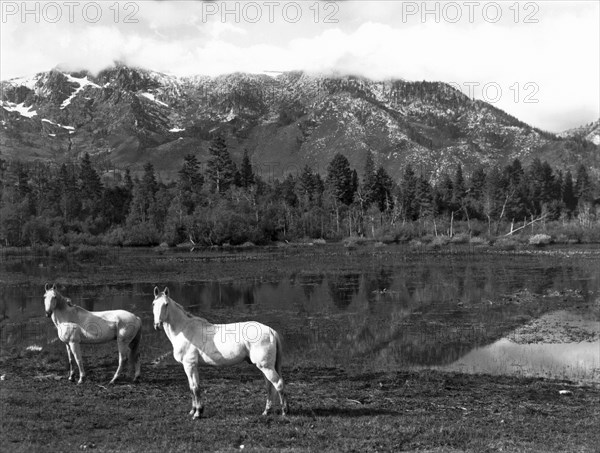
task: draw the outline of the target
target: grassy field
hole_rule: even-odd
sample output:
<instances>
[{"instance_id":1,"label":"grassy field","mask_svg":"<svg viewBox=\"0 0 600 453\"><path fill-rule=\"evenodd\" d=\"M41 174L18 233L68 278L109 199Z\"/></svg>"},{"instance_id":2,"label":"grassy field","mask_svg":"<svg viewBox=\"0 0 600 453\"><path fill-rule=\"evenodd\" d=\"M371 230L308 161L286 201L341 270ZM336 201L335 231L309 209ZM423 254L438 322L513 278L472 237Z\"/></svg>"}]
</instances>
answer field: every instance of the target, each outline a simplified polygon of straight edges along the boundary
<instances>
[{"instance_id":1,"label":"grassy field","mask_svg":"<svg viewBox=\"0 0 600 453\"><path fill-rule=\"evenodd\" d=\"M205 417L195 421L188 415L191 404L186 377L180 365L173 363L144 364L142 381L133 385L125 377L114 386L106 385L114 370L116 357L95 360L93 349L88 347L85 354L89 380L79 387L66 379L66 357L60 357L58 348L51 354L29 352L0 362L0 393L1 397L0 442L3 452L62 451L194 451L436 451L597 452L600 444L600 388L540 379L458 374L428 371L405 371L393 373L351 374L340 368L305 368L284 369L291 408L291 414L283 419L278 413L265 417L260 415L264 405L263 383L258 371L249 365L218 369L204 367L201 372L204 388Z\"/></svg>"},{"instance_id":2,"label":"grassy field","mask_svg":"<svg viewBox=\"0 0 600 453\"><path fill-rule=\"evenodd\" d=\"M303 452L308 451L550 452L599 452L600 440L600 386L537 378L461 374L397 366L395 372L361 372L376 367L342 367L324 360L293 360L305 356L289 347L291 357L284 369L291 414L284 419L278 414L261 417L265 397L261 372L246 364L223 369L201 368L205 417L195 421L187 414L192 405L185 372L169 355L159 358L145 350L141 382L133 384L125 377L114 386L107 385L117 365L116 344L83 347L88 381L79 386L67 381L67 355L61 342L44 343L42 350L26 350L24 345L9 345L0 356L0 452L65 452L91 450L100 452L273 451ZM359 269L391 260L420 260L424 257L395 251L366 248L351 252L320 248L308 251L266 251L238 254L151 251L151 255L111 251L86 259L5 261L1 284L39 286L40 290L50 274L66 285L140 283L152 290L153 282L265 278L274 279L307 269L318 271ZM516 297L498 295L491 306L487 300L472 306L461 301L447 300L448 310L428 319L441 334L435 340L447 344L460 342L463 323L480 324L467 316L452 319L447 313L461 311L475 315L478 310L489 315L481 325L483 345L548 312L585 304L582 296L564 295L523 299L528 292ZM598 263L598 251L549 251L536 253L560 269L569 269L569 252L591 269ZM414 314L390 324L391 330L378 332L387 343L395 339L398 332L415 324L416 332L425 332L421 323L428 306L424 305ZM468 260L513 260L512 256L467 253ZM367 343L364 351L350 351L354 361L372 357ZM406 338L420 354L424 346L420 336ZM447 255L425 255L432 261L454 257L449 251ZM586 302L599 309L595 296ZM295 331L288 329L287 338L293 337ZM160 343L156 351L164 352Z\"/></svg>"}]
</instances>

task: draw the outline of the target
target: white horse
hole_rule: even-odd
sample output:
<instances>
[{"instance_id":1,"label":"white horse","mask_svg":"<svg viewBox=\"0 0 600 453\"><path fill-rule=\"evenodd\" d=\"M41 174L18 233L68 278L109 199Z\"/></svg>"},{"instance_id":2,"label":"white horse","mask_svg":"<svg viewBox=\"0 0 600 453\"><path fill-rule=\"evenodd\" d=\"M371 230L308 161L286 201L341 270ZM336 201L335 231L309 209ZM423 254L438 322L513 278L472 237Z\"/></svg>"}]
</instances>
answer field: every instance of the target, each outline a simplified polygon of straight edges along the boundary
<instances>
[{"instance_id":1,"label":"white horse","mask_svg":"<svg viewBox=\"0 0 600 453\"><path fill-rule=\"evenodd\" d=\"M267 394L267 400L263 415L267 415L271 409L273 390L278 394L284 417L289 409L284 393L284 382L281 376L282 350L280 338L276 330L257 322L246 322L226 324L212 324L202 318L194 316L186 312L183 307L170 298L168 287L162 293L155 286L153 303L154 325L156 330L163 328L173 347L174 358L182 364L187 375L192 396L192 409L189 414L195 419L199 418L204 409L200 401L200 387L198 365L203 364L215 366L233 365L245 361L255 365L264 375Z\"/></svg>"},{"instance_id":2,"label":"white horse","mask_svg":"<svg viewBox=\"0 0 600 453\"><path fill-rule=\"evenodd\" d=\"M79 370L79 377L78 384L82 383L85 377L80 344L85 343L105 343L116 339L119 353L119 363L115 374L109 384L113 384L119 376L124 362L130 360L130 364L135 369L134 382L138 379L140 374L139 345L141 337L142 322L140 318L125 310L116 310L97 312L90 312L72 303L70 299L60 295L55 284L50 288L46 283L44 300L46 316L51 317L57 329L59 339L66 344L70 367L69 380L73 381L74 377L73 355Z\"/></svg>"}]
</instances>

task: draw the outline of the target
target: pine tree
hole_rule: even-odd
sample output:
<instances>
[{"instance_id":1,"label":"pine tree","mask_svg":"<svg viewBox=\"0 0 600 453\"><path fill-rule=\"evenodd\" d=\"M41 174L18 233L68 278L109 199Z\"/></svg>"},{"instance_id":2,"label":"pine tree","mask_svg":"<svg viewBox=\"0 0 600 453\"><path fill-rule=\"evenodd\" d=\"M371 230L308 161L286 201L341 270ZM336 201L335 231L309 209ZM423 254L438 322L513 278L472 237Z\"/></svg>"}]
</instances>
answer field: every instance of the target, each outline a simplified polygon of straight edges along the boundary
<instances>
[{"instance_id":1,"label":"pine tree","mask_svg":"<svg viewBox=\"0 0 600 453\"><path fill-rule=\"evenodd\" d=\"M512 163L506 166L504 172L504 178L506 181L509 198L507 202L506 211L507 218L512 219L521 219L527 215L528 211L528 196L529 190L525 175L525 172L519 159L515 159Z\"/></svg>"},{"instance_id":2,"label":"pine tree","mask_svg":"<svg viewBox=\"0 0 600 453\"><path fill-rule=\"evenodd\" d=\"M245 149L239 173L240 175L240 186L244 188L248 188L255 183L255 178L250 160L248 155L248 151Z\"/></svg>"},{"instance_id":3,"label":"pine tree","mask_svg":"<svg viewBox=\"0 0 600 453\"><path fill-rule=\"evenodd\" d=\"M459 218L462 217L462 210L464 202L466 191L464 178L461 164L458 164L457 166L452 184L452 209L457 212Z\"/></svg>"},{"instance_id":4,"label":"pine tree","mask_svg":"<svg viewBox=\"0 0 600 453\"><path fill-rule=\"evenodd\" d=\"M316 193L317 187L316 188L317 183L316 179L311 167L307 165L305 165L297 179L296 186L296 192L300 201L301 201L302 205L306 207L311 205Z\"/></svg>"},{"instance_id":5,"label":"pine tree","mask_svg":"<svg viewBox=\"0 0 600 453\"><path fill-rule=\"evenodd\" d=\"M358 175L355 168L352 170L351 181L351 190L352 194L355 194L359 187L359 184Z\"/></svg>"},{"instance_id":6,"label":"pine tree","mask_svg":"<svg viewBox=\"0 0 600 453\"><path fill-rule=\"evenodd\" d=\"M481 219L484 219L483 206L484 195L486 184L486 172L482 166L478 166L473 172L470 179L467 201L470 212L475 215L471 216Z\"/></svg>"},{"instance_id":7,"label":"pine tree","mask_svg":"<svg viewBox=\"0 0 600 453\"><path fill-rule=\"evenodd\" d=\"M581 163L577 169L575 193L579 203L588 202L592 201L593 197L592 193L592 189L590 179L588 175L586 167Z\"/></svg>"},{"instance_id":8,"label":"pine tree","mask_svg":"<svg viewBox=\"0 0 600 453\"><path fill-rule=\"evenodd\" d=\"M134 185L133 194L127 221L130 224L145 223L149 221L153 210L156 199L156 194L158 190L158 185L155 178L153 165L150 163L144 164L144 173L141 180Z\"/></svg>"},{"instance_id":9,"label":"pine tree","mask_svg":"<svg viewBox=\"0 0 600 453\"><path fill-rule=\"evenodd\" d=\"M570 217L577 207L577 198L575 193L575 189L571 172L568 170L563 179L562 194L562 200Z\"/></svg>"},{"instance_id":10,"label":"pine tree","mask_svg":"<svg viewBox=\"0 0 600 453\"><path fill-rule=\"evenodd\" d=\"M210 188L213 193L225 193L234 182L236 171L236 167L227 149L226 142L222 136L216 136L213 140L209 148L209 159L207 163L206 174L208 180L210 184Z\"/></svg>"},{"instance_id":11,"label":"pine tree","mask_svg":"<svg viewBox=\"0 0 600 453\"><path fill-rule=\"evenodd\" d=\"M375 171L375 165L372 152L368 151L366 156L361 191L366 208L372 201L373 203L374 197Z\"/></svg>"},{"instance_id":12,"label":"pine tree","mask_svg":"<svg viewBox=\"0 0 600 453\"><path fill-rule=\"evenodd\" d=\"M392 210L394 205L392 195L393 182L383 166L380 166L375 173L373 188L373 201L377 206L381 212L390 211Z\"/></svg>"},{"instance_id":13,"label":"pine tree","mask_svg":"<svg viewBox=\"0 0 600 453\"><path fill-rule=\"evenodd\" d=\"M338 153L334 157L327 167L327 176L326 183L334 198L344 204L349 205L353 202L354 190L352 178L352 171L346 157Z\"/></svg>"},{"instance_id":14,"label":"pine tree","mask_svg":"<svg viewBox=\"0 0 600 453\"><path fill-rule=\"evenodd\" d=\"M80 198L82 205L82 214L85 216L93 216L98 210L98 205L102 196L103 186L100 177L92 165L89 154L85 153L81 163L79 178L79 184Z\"/></svg>"},{"instance_id":15,"label":"pine tree","mask_svg":"<svg viewBox=\"0 0 600 453\"><path fill-rule=\"evenodd\" d=\"M414 220L417 218L419 209L416 203L417 178L411 165L409 163L405 168L400 185L400 201L404 215L406 220Z\"/></svg>"},{"instance_id":16,"label":"pine tree","mask_svg":"<svg viewBox=\"0 0 600 453\"><path fill-rule=\"evenodd\" d=\"M431 216L433 213L433 199L432 188L428 180L422 175L420 175L417 182L416 199L418 207L418 218L423 218Z\"/></svg>"},{"instance_id":17,"label":"pine tree","mask_svg":"<svg viewBox=\"0 0 600 453\"><path fill-rule=\"evenodd\" d=\"M452 179L448 173L444 172L441 177L441 180L438 185L437 190L438 193L437 202L438 205L436 211L441 214L444 213L450 217L454 209L453 208L452 198L453 194L453 184Z\"/></svg>"},{"instance_id":18,"label":"pine tree","mask_svg":"<svg viewBox=\"0 0 600 453\"><path fill-rule=\"evenodd\" d=\"M193 212L197 204L198 204L203 183L203 177L200 171L200 165L194 155L189 154L184 157L184 162L182 168L179 172L178 187L181 205L185 208L185 213L189 215Z\"/></svg>"},{"instance_id":19,"label":"pine tree","mask_svg":"<svg viewBox=\"0 0 600 453\"><path fill-rule=\"evenodd\" d=\"M192 154L187 154L184 158L184 162L182 168L179 172L179 176L178 185L181 190L188 192L197 193L201 190L203 183L203 177L200 171L200 165L196 157Z\"/></svg>"},{"instance_id":20,"label":"pine tree","mask_svg":"<svg viewBox=\"0 0 600 453\"><path fill-rule=\"evenodd\" d=\"M297 206L298 202L298 197L297 197L294 189L296 184L296 182L292 174L288 174L288 175L281 184L280 187L281 195L283 199L288 206L293 207Z\"/></svg>"}]
</instances>

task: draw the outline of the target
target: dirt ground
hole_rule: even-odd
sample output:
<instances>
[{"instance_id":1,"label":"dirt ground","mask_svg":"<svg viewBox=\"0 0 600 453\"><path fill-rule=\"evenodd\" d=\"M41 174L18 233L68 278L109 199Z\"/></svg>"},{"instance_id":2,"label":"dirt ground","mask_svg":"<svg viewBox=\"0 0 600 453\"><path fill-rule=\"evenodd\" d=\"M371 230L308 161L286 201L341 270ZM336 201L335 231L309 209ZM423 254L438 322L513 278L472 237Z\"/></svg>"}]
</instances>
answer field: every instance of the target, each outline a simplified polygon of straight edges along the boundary
<instances>
[{"instance_id":1,"label":"dirt ground","mask_svg":"<svg viewBox=\"0 0 600 453\"><path fill-rule=\"evenodd\" d=\"M600 388L542 379L448 373L424 370L389 373L352 374L341 368L311 367L284 369L291 413L283 419L278 413L263 417L264 395L263 381L258 370L246 364L228 368L201 368L206 410L202 419L193 421L188 414L191 401L183 368L170 359L155 364L144 363L141 382L133 384L125 376L112 387L107 384L116 366L116 357L96 356L92 346L84 351L89 379L80 386L66 380L66 352L58 343L48 351L27 351L15 357L0 360L0 399L1 403L0 440L3 452L62 452L86 450L131 452L240 451L436 451L597 452L600 444Z\"/></svg>"}]
</instances>

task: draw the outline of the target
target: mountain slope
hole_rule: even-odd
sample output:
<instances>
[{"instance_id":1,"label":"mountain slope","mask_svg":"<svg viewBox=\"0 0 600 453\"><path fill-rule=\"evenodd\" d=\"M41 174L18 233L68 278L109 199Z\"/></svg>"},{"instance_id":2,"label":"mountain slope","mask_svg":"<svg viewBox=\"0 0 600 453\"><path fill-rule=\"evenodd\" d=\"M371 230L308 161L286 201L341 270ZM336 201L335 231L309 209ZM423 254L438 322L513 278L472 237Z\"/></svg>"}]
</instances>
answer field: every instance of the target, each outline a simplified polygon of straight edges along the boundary
<instances>
[{"instance_id":1,"label":"mountain slope","mask_svg":"<svg viewBox=\"0 0 600 453\"><path fill-rule=\"evenodd\" d=\"M450 86L439 82L375 81L354 77L331 78L296 72L282 73L276 77L239 73L213 77L198 76L181 78L146 70L117 65L94 76L86 72L68 73L54 70L25 79L14 79L1 83L0 118L0 158L28 160L39 159L61 161L77 158L87 152L110 165L139 169L147 161L151 161L164 178L172 177L180 167L184 154L193 153L204 163L212 134L224 133L233 158L239 162L244 149L248 150L254 166L267 178L297 171L307 163L324 174L328 162L338 151L347 156L352 166L362 172L366 151L373 150L377 165L383 165L396 178L407 162L435 178L441 171L461 162L467 171L478 165L502 164L515 158L527 161L538 156L560 167L571 168L581 162L589 162L591 172L600 175L600 155L596 141L598 126L559 137L533 128L485 102L470 99Z\"/></svg>"}]
</instances>

